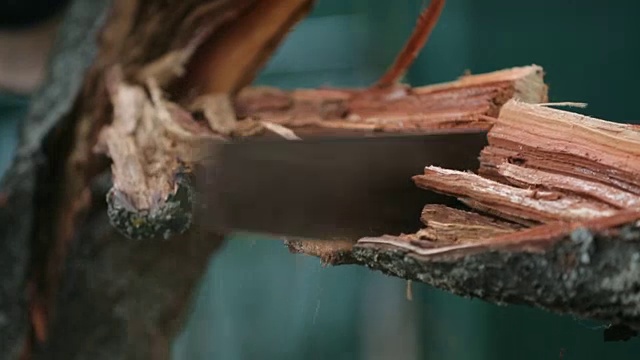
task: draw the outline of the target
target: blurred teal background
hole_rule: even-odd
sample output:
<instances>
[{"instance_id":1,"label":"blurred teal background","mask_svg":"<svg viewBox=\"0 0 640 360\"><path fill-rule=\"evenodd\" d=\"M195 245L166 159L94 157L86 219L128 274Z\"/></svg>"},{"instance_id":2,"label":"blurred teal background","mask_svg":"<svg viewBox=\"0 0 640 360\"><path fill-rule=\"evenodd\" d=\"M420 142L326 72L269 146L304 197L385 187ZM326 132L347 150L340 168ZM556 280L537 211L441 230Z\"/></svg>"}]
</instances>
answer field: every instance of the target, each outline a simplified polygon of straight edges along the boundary
<instances>
[{"instance_id":1,"label":"blurred teal background","mask_svg":"<svg viewBox=\"0 0 640 360\"><path fill-rule=\"evenodd\" d=\"M355 266L321 267L317 259L288 253L281 243L257 238L235 237L214 258L193 300L191 317L174 343L173 356L176 360L195 359L473 359L636 359L640 353L640 339L619 343L603 343L601 325L518 306L501 307L480 301L456 297L414 282L414 301L405 300L405 281ZM589 107L577 111L615 121L633 122L640 117L635 84L640 77L640 44L635 37L640 33L638 1L554 0L521 1L513 0L449 0L431 39L405 80L414 86L456 79L467 69L475 73L534 63L545 67L552 101L580 101L589 103ZM365 86L373 82L389 65L414 26L416 17L427 1L320 0L312 15L295 29L256 82L285 88L322 86ZM0 174L7 167L16 143L16 126L24 114L29 98L5 94L0 97Z\"/></svg>"},{"instance_id":2,"label":"blurred teal background","mask_svg":"<svg viewBox=\"0 0 640 360\"><path fill-rule=\"evenodd\" d=\"M3 93L0 88L0 178L10 165L12 159L18 142L18 130L21 119L26 115L29 102L29 97L7 93Z\"/></svg>"}]
</instances>

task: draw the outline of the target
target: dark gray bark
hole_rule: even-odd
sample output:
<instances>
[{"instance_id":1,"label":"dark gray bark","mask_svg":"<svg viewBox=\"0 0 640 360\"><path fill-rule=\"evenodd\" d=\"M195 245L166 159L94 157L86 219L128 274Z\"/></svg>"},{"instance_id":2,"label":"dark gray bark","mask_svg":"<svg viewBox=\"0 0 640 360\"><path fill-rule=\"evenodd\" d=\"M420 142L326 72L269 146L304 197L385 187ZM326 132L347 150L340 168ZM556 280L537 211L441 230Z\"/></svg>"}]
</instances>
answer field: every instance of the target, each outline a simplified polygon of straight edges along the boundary
<instances>
[{"instance_id":1,"label":"dark gray bark","mask_svg":"<svg viewBox=\"0 0 640 360\"><path fill-rule=\"evenodd\" d=\"M474 297L500 304L522 304L541 308L558 313L571 314L582 318L597 319L613 324L622 324L640 331L640 226L635 224L618 227L615 235L583 229L577 229L544 251L531 251L508 249L492 249L470 254L448 254L426 257L414 254L410 251L390 246L366 244L356 246L353 252L356 262L393 276L420 281L465 297Z\"/></svg>"},{"instance_id":2,"label":"dark gray bark","mask_svg":"<svg viewBox=\"0 0 640 360\"><path fill-rule=\"evenodd\" d=\"M70 114L84 78L86 69L90 66L97 52L96 35L104 22L109 1L79 0L73 2L68 11L55 47L46 84L35 96L28 116L21 127L21 137L17 155L12 165L3 178L0 193L6 196L6 203L0 205L0 308L0 359L15 359L24 347L30 330L27 313L27 280L32 253L32 244L35 234L36 214L44 199L51 196L51 188L38 179L47 178L51 173L51 155L44 150L47 138L56 126L60 125Z\"/></svg>"},{"instance_id":3,"label":"dark gray bark","mask_svg":"<svg viewBox=\"0 0 640 360\"><path fill-rule=\"evenodd\" d=\"M201 275L205 270L210 256L221 243L221 236L214 234L208 234L194 228L181 237L174 237L169 240L159 239L149 239L142 241L132 241L121 235L110 225L104 199L110 186L109 173L94 181L92 209L75 238L68 259L56 306L58 315L50 327L50 340L40 351L36 358L49 359L168 359L170 355L170 344L181 324L188 307L189 298Z\"/></svg>"}]
</instances>

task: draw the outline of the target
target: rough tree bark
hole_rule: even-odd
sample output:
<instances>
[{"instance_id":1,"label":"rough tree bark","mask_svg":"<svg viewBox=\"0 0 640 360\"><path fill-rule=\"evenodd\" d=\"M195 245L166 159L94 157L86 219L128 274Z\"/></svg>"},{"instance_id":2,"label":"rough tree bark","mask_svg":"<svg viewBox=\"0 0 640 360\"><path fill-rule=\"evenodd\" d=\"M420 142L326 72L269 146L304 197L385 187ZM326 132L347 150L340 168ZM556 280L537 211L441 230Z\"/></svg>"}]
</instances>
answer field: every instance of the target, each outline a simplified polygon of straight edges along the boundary
<instances>
[{"instance_id":1,"label":"rough tree bark","mask_svg":"<svg viewBox=\"0 0 640 360\"><path fill-rule=\"evenodd\" d=\"M246 87L288 30L310 10L313 0L193 0L172 2L152 0L75 0L66 15L47 83L36 98L23 129L18 157L3 181L0 196L0 358L106 359L111 358L169 358L169 342L180 326L190 296L212 253L222 244L222 234L205 233L201 228L197 200L192 196L195 183L191 173L201 162L200 143L250 136L281 136L292 139L323 134L369 134L373 132L426 132L445 129L491 128L493 143L483 154L480 176L435 169L414 181L420 186L461 197L475 212L430 205L421 214L426 226L415 234L337 241L288 240L291 250L315 255L332 264L355 262L398 276L423 281L459 294L498 302L522 303L638 327L638 238L633 166L620 165L624 150L598 148L613 153L608 162L595 159L578 163L593 174L578 184L565 179L577 174L566 169L567 161L545 162L545 149L538 147L523 155L521 148L503 144L534 144L529 137L499 141L507 108L519 116L528 105L537 112L548 99L541 68L534 65L465 77L450 83L413 88L397 82L431 33L445 1L434 0L420 17L415 31L388 72L377 83L366 89L303 89L286 92L275 89ZM635 129L607 126L585 130L583 139L635 141ZM583 193L595 185L608 187L604 194L625 193L619 198L594 200L594 193ZM527 209L504 197L505 188L529 203ZM598 216L585 218L566 216L572 212L583 215L587 209ZM583 208L561 208L559 197ZM558 115L545 115L551 132ZM477 184L494 190L498 197L477 190ZM445 176L450 176L458 186L446 186ZM506 135L519 135L517 131L506 129ZM570 140L563 145L570 149L576 145ZM577 154L568 161L584 160Z\"/></svg>"},{"instance_id":2,"label":"rough tree bark","mask_svg":"<svg viewBox=\"0 0 640 360\"><path fill-rule=\"evenodd\" d=\"M152 239L142 242L130 241L110 225L105 197L112 184L108 159L94 148L103 128L115 114L111 103L114 87L108 82L120 72L125 80L138 84L153 83L167 90L182 73L182 67L197 48L208 58L215 58L215 49L229 53L234 42L244 46L235 49L244 60L240 65L235 59L221 57L211 75L222 82L223 76L230 76L217 92L232 92L248 83L288 28L310 9L311 1L180 1L176 2L119 0L111 1L75 0L68 9L51 64L47 83L34 100L30 114L23 127L19 153L11 169L3 180L0 208L0 238L2 262L2 295L0 299L0 357L10 359L22 357L79 359L88 358L168 358L169 343L176 331L192 289L205 268L212 253L221 243L222 234L204 234L179 222L180 234L167 241Z\"/></svg>"}]
</instances>

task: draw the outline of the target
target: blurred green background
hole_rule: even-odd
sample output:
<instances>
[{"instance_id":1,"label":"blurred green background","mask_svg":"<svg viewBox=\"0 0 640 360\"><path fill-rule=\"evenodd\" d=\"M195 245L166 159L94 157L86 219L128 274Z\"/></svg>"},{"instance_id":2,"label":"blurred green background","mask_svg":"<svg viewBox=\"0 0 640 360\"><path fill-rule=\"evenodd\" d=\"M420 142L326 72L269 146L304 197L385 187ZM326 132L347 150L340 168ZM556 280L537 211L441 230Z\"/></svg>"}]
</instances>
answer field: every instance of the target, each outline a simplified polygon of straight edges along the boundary
<instances>
[{"instance_id":1,"label":"blurred green background","mask_svg":"<svg viewBox=\"0 0 640 360\"><path fill-rule=\"evenodd\" d=\"M640 339L617 343L603 343L601 325L519 306L500 307L480 301L456 297L414 282L414 301L405 299L405 281L355 266L321 268L318 259L290 254L280 243L257 238L231 238L223 250L212 258L210 267L193 300L191 315L183 331L174 342L173 357L177 360L195 359L467 359L636 359L640 353ZM615 121L635 122L639 115L635 83L640 77L640 44L636 39L640 26L637 19L640 3L635 1L557 0L520 1L516 0L449 0L431 39L405 80L414 86L456 79L467 69L475 73L534 63L545 67L552 101L578 101L590 103L588 108L577 111ZM389 65L411 31L418 13L428 1L320 0L312 15L293 31L256 82L285 88L322 86L365 86L373 82ZM8 165L15 147L16 127L24 114L29 98L0 94L0 175Z\"/></svg>"}]
</instances>

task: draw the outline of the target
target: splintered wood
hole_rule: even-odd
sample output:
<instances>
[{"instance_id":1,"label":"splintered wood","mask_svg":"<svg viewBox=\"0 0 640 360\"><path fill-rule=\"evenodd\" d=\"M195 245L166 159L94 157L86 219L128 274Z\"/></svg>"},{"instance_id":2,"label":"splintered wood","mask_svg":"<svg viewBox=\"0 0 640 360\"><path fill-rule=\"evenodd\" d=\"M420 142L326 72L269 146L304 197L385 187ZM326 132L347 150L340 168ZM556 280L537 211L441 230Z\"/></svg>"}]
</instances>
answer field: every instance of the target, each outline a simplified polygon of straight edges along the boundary
<instances>
[{"instance_id":1,"label":"splintered wood","mask_svg":"<svg viewBox=\"0 0 640 360\"><path fill-rule=\"evenodd\" d=\"M484 238L509 233L522 227L519 225L482 215L477 213L450 208L442 205L431 204L425 206L422 212L421 219L425 227L415 234L414 244L424 247L431 245L438 245L439 243L464 242L473 242L478 241Z\"/></svg>"},{"instance_id":2,"label":"splintered wood","mask_svg":"<svg viewBox=\"0 0 640 360\"><path fill-rule=\"evenodd\" d=\"M481 75L469 75L448 83L413 88L401 85L383 89L304 89L287 92L271 88L248 88L240 92L235 100L235 109L240 120L249 122L268 121L290 129L300 136L309 136L326 134L383 132L407 133L459 128L472 129L487 129L493 124L487 117L495 117L504 103L513 97L528 102L542 102L547 100L547 89L543 79L543 71L541 67L534 65L503 70Z\"/></svg>"},{"instance_id":3,"label":"splintered wood","mask_svg":"<svg viewBox=\"0 0 640 360\"><path fill-rule=\"evenodd\" d=\"M125 83L118 67L109 73L107 84L114 110L114 122L102 129L95 150L108 155L113 161L114 188L123 207L133 212L150 211L162 206L178 189L173 179L183 164L189 166L197 162L199 157L197 144L208 141L225 141L248 136L277 136L292 140L321 135L359 134L363 136L376 132L411 133L451 129L488 129L504 103L512 98L533 102L547 101L547 89L544 83L542 67L534 65L503 70L481 75L467 75L454 82L414 88L402 85L394 85L387 88L355 89L307 89L288 91L261 87L245 88L232 100L228 94L204 94L180 103L167 100L154 80L149 78L145 86Z\"/></svg>"},{"instance_id":4,"label":"splintered wood","mask_svg":"<svg viewBox=\"0 0 640 360\"><path fill-rule=\"evenodd\" d=\"M112 160L113 188L130 208L145 209L152 209L163 204L167 194L174 193L173 173L165 170L180 168L181 162L192 163L199 159L201 148L197 143L222 138L207 127L192 120L189 113L172 103L164 99L154 81L150 81L146 89L124 83L120 69L116 68L108 75L107 84L113 106L114 119L111 125L103 128L94 150L108 155ZM150 93L150 97L146 96L145 89Z\"/></svg>"},{"instance_id":5,"label":"splintered wood","mask_svg":"<svg viewBox=\"0 0 640 360\"><path fill-rule=\"evenodd\" d=\"M505 104L488 135L488 145L481 153L478 174L427 166L422 174L413 177L415 184L422 188L458 197L465 204L478 212L475 213L428 205L422 215L426 228L414 234L383 238L395 243L402 241L417 247L449 246L456 244L465 247L469 244L482 242L489 244L498 240L521 239L527 232L504 238L504 234L526 231L521 227L540 227L550 234L565 233L578 226L594 226L608 218L613 218L622 213L640 215L640 177L636 175L640 172L640 130L637 126L613 123L540 105L511 100ZM380 242L380 239L363 239L362 242Z\"/></svg>"}]
</instances>

